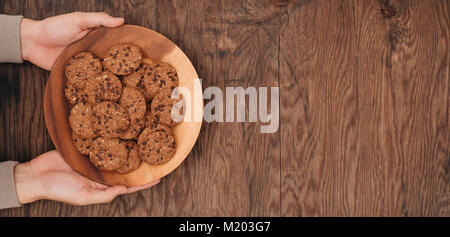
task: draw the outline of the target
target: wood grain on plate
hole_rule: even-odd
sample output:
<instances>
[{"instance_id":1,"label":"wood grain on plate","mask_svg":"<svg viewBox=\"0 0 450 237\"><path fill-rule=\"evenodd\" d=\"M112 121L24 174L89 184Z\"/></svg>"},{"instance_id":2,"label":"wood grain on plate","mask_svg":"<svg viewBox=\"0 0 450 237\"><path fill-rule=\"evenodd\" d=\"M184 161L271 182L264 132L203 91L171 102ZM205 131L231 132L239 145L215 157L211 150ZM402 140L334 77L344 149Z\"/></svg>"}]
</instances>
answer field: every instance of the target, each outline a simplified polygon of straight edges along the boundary
<instances>
[{"instance_id":1,"label":"wood grain on plate","mask_svg":"<svg viewBox=\"0 0 450 237\"><path fill-rule=\"evenodd\" d=\"M120 184L130 186L141 185L159 179L174 170L186 157L196 142L201 126L201 119L197 122L181 122L174 129L176 144L176 152L173 158L166 164L152 166L144 163L134 172L122 175L115 172L100 171L91 164L88 158L77 151L71 139L71 132L68 117L70 111L69 104L64 96L64 87L66 80L64 74L66 62L75 54L82 51L89 51L102 58L106 57L107 50L113 45L120 43L131 43L140 47L145 58L166 62L174 66L179 76L180 86L188 88L191 93L191 107L191 114L196 113L198 117L202 118L202 93L200 89L194 91L194 87L200 88L197 74L192 64L183 52L171 41L159 33L146 28L130 25L126 25L116 28L101 28L90 33L83 39L74 43L64 51L58 59L51 72L44 96L44 109L46 122L49 133L56 147L70 166L83 175L95 181L110 185Z\"/></svg>"}]
</instances>

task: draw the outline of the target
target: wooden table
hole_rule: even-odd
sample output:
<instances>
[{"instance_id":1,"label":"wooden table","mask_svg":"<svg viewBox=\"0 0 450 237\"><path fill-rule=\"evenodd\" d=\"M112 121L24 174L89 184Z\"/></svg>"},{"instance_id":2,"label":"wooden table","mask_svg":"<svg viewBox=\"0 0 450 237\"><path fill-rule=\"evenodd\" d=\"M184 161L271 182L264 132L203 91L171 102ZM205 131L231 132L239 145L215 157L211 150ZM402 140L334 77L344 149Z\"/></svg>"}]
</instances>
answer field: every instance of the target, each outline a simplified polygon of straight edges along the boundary
<instances>
[{"instance_id":1,"label":"wooden table","mask_svg":"<svg viewBox=\"0 0 450 237\"><path fill-rule=\"evenodd\" d=\"M149 27L171 38L190 58L203 81L203 87L249 87L280 86L280 130L272 134L260 134L261 123L204 123L198 142L184 163L152 189L117 198L110 204L77 207L50 201L40 201L18 208L0 211L1 216L450 216L449 82L450 42L450 2L446 0L379 1L375 0L305 1L212 1L208 0L150 1L139 0L119 1L31 1L0 0L0 12L4 14L20 14L30 18L39 19L74 11L104 11L113 15L125 17L127 23ZM53 147L45 126L43 108L43 93L49 73L28 63L20 65L4 64L0 65L0 156L2 160L27 161Z\"/></svg>"}]
</instances>

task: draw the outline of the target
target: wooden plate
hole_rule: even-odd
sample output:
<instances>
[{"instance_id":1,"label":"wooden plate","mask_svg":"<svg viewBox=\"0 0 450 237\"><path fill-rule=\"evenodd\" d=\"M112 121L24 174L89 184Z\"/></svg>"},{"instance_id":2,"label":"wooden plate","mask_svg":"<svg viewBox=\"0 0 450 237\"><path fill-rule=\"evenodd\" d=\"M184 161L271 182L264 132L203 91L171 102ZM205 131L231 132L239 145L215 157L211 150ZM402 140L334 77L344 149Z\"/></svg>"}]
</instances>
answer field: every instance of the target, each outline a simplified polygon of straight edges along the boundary
<instances>
[{"instance_id":1,"label":"wooden plate","mask_svg":"<svg viewBox=\"0 0 450 237\"><path fill-rule=\"evenodd\" d=\"M55 146L62 155L67 163L77 172L97 182L109 185L119 184L129 186L135 186L145 184L161 178L174 170L187 157L195 143L199 134L201 126L201 119L196 122L182 122L175 127L174 131L176 143L176 152L173 158L166 164L154 166L143 164L134 172L124 175L112 172L99 171L89 161L88 157L79 153L72 142L69 124L69 117L70 107L64 95L64 88L66 81L64 74L66 62L75 54L82 51L89 51L100 57L104 58L107 51L111 46L120 43L131 43L140 47L145 58L167 62L174 66L179 76L180 86L185 87L191 92L191 118L203 118L203 105L201 85L194 67L187 57L172 41L160 34L150 29L132 25L125 25L116 28L100 28L90 33L85 37L69 46L59 57L50 74L45 91L44 106L45 118L48 131Z\"/></svg>"}]
</instances>

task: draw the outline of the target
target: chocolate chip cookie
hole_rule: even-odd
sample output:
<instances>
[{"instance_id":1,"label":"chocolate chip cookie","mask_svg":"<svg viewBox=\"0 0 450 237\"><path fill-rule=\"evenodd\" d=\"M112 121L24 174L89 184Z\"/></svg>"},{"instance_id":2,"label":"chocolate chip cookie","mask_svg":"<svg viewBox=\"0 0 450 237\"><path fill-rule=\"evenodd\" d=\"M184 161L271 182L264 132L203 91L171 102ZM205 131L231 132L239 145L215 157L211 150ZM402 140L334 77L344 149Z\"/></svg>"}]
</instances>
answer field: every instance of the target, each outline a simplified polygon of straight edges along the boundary
<instances>
[{"instance_id":1,"label":"chocolate chip cookie","mask_svg":"<svg viewBox=\"0 0 450 237\"><path fill-rule=\"evenodd\" d=\"M72 139L76 148L81 154L85 155L89 155L93 142L94 139L92 138L84 138L80 136L73 132L72 133Z\"/></svg>"},{"instance_id":2,"label":"chocolate chip cookie","mask_svg":"<svg viewBox=\"0 0 450 237\"><path fill-rule=\"evenodd\" d=\"M117 75L127 75L133 72L138 68L141 63L142 59L142 55L141 51L137 46L129 44L120 44L113 46L108 50L106 59L104 57L103 64L104 68L108 70Z\"/></svg>"},{"instance_id":3,"label":"chocolate chip cookie","mask_svg":"<svg viewBox=\"0 0 450 237\"><path fill-rule=\"evenodd\" d=\"M173 126L177 123L173 120L172 115L172 109L175 104L182 99L173 99L171 98L172 90L170 89L165 89L157 94L153 99L151 105L151 111L152 119L157 123L161 123L169 126ZM178 97L181 98L181 95ZM176 115L175 113L174 116Z\"/></svg>"},{"instance_id":4,"label":"chocolate chip cookie","mask_svg":"<svg viewBox=\"0 0 450 237\"><path fill-rule=\"evenodd\" d=\"M126 110L121 106L117 103L108 101L104 101L95 105L93 109L92 118L92 123L96 133L102 136L111 138L118 137L125 131L128 129L130 123L128 114Z\"/></svg>"},{"instance_id":5,"label":"chocolate chip cookie","mask_svg":"<svg viewBox=\"0 0 450 237\"><path fill-rule=\"evenodd\" d=\"M139 156L138 149L136 142L132 141L128 141L127 140L126 145L129 150L127 161L118 169L115 171L121 174L131 173L132 172L137 169L141 165L142 161Z\"/></svg>"},{"instance_id":6,"label":"chocolate chip cookie","mask_svg":"<svg viewBox=\"0 0 450 237\"><path fill-rule=\"evenodd\" d=\"M70 127L72 128L73 132L82 137L87 138L91 138L96 136L96 134L92 125L92 121L93 117L92 108L90 105L81 103L77 103L72 109L70 113L69 119Z\"/></svg>"},{"instance_id":7,"label":"chocolate chip cookie","mask_svg":"<svg viewBox=\"0 0 450 237\"><path fill-rule=\"evenodd\" d=\"M112 171L118 169L126 163L128 156L128 150L126 146L125 142L124 142L117 138L111 138L99 137L93 141L93 145L89 155L90 161L96 167L101 170L108 171Z\"/></svg>"},{"instance_id":8,"label":"chocolate chip cookie","mask_svg":"<svg viewBox=\"0 0 450 237\"><path fill-rule=\"evenodd\" d=\"M142 62L138 68L137 70L130 74L125 76L123 76L122 81L124 85L138 89L144 96L145 97L146 96L146 92L145 88L143 84L143 76L147 67L148 67L148 64ZM151 99L146 97L147 102L149 99Z\"/></svg>"},{"instance_id":9,"label":"chocolate chip cookie","mask_svg":"<svg viewBox=\"0 0 450 237\"><path fill-rule=\"evenodd\" d=\"M95 78L93 85L94 89L99 96L104 100L113 101L115 102L119 100L121 96L122 92L122 84L118 77L111 73L112 72L105 71Z\"/></svg>"},{"instance_id":10,"label":"chocolate chip cookie","mask_svg":"<svg viewBox=\"0 0 450 237\"><path fill-rule=\"evenodd\" d=\"M143 79L143 84L150 98L152 98L161 91L165 89L173 89L179 86L179 82L178 75L176 71L170 64L163 62L159 62L148 66L144 74Z\"/></svg>"},{"instance_id":11,"label":"chocolate chip cookie","mask_svg":"<svg viewBox=\"0 0 450 237\"><path fill-rule=\"evenodd\" d=\"M83 97L85 97L86 96L84 90L79 89L73 84L69 82L67 82L65 86L65 95L67 99L70 104L74 105L81 101Z\"/></svg>"},{"instance_id":12,"label":"chocolate chip cookie","mask_svg":"<svg viewBox=\"0 0 450 237\"><path fill-rule=\"evenodd\" d=\"M146 120L145 127L150 129L146 131L148 132L152 132L160 130L164 130L168 133L172 135L173 135L173 131L171 127L161 124L156 122L150 111L148 111L146 115Z\"/></svg>"},{"instance_id":13,"label":"chocolate chip cookie","mask_svg":"<svg viewBox=\"0 0 450 237\"><path fill-rule=\"evenodd\" d=\"M97 77L89 79L89 82L86 86L81 95L81 100L83 103L87 103L91 105L92 106L94 106L102 100L103 96L99 88L99 84L96 80Z\"/></svg>"},{"instance_id":14,"label":"chocolate chip cookie","mask_svg":"<svg viewBox=\"0 0 450 237\"><path fill-rule=\"evenodd\" d=\"M167 162L172 158L175 153L176 146L174 137L166 131L162 130L155 131L151 131L151 128L146 128L139 137L138 142L138 147L140 156L143 161L147 163L152 165L156 165L163 164Z\"/></svg>"},{"instance_id":15,"label":"chocolate chip cookie","mask_svg":"<svg viewBox=\"0 0 450 237\"><path fill-rule=\"evenodd\" d=\"M127 140L130 139L137 139L138 136L144 128L145 126L145 118L140 119L136 118L132 119L130 119L130 124L129 128L120 135L120 138L123 139Z\"/></svg>"},{"instance_id":16,"label":"chocolate chip cookie","mask_svg":"<svg viewBox=\"0 0 450 237\"><path fill-rule=\"evenodd\" d=\"M72 57L67 63L65 70L65 74L69 82L76 86L79 89L84 89L87 83L89 78L95 77L98 74L102 72L102 63L98 57L89 52L80 52Z\"/></svg>"},{"instance_id":17,"label":"chocolate chip cookie","mask_svg":"<svg viewBox=\"0 0 450 237\"><path fill-rule=\"evenodd\" d=\"M144 97L140 91L135 88L131 87L123 87L123 92L120 99L120 104L123 108L127 110L131 119L143 119L147 110L146 105L147 107L146 102Z\"/></svg>"}]
</instances>

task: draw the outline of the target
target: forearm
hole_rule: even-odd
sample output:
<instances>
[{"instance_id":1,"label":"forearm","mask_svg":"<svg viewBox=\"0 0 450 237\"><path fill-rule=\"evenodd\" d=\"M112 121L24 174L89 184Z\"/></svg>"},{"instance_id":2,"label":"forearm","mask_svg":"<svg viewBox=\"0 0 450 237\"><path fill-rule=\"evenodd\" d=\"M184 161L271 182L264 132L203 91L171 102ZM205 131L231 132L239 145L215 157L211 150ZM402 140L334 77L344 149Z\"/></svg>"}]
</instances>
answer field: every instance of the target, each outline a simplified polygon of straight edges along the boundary
<instances>
[{"instance_id":1,"label":"forearm","mask_svg":"<svg viewBox=\"0 0 450 237\"><path fill-rule=\"evenodd\" d=\"M23 62L22 58L21 47L21 26L22 16L17 16L1 15L0 13L0 43L1 41L0 48L0 63L7 62L15 63L19 63Z\"/></svg>"},{"instance_id":2,"label":"forearm","mask_svg":"<svg viewBox=\"0 0 450 237\"><path fill-rule=\"evenodd\" d=\"M38 176L34 171L29 162L21 163L14 161L9 161L5 162L0 162L0 209L15 207L18 207L22 204L30 203L37 200L45 198L41 195L42 191L41 187L39 184Z\"/></svg>"},{"instance_id":3,"label":"forearm","mask_svg":"<svg viewBox=\"0 0 450 237\"><path fill-rule=\"evenodd\" d=\"M0 32L2 32L0 39L2 43L0 45L0 63L10 62L11 63L21 63L25 60L29 59L34 40L33 38L37 33L36 25L37 21L36 21L19 16L1 15L0 13Z\"/></svg>"},{"instance_id":4,"label":"forearm","mask_svg":"<svg viewBox=\"0 0 450 237\"><path fill-rule=\"evenodd\" d=\"M19 164L14 167L14 180L17 196L18 201L20 204L24 204L33 202L37 200L42 199L41 192L41 188L39 184L38 175L36 175L29 162Z\"/></svg>"},{"instance_id":5,"label":"forearm","mask_svg":"<svg viewBox=\"0 0 450 237\"><path fill-rule=\"evenodd\" d=\"M21 48L21 56L23 60L24 60L30 61L30 57L32 52L33 45L35 47L32 43L36 40L33 38L37 35L39 30L37 26L38 21L26 18L23 18L21 22L21 36L20 40Z\"/></svg>"}]
</instances>

